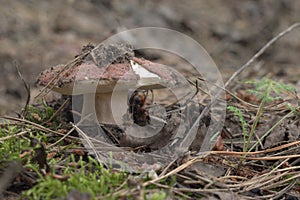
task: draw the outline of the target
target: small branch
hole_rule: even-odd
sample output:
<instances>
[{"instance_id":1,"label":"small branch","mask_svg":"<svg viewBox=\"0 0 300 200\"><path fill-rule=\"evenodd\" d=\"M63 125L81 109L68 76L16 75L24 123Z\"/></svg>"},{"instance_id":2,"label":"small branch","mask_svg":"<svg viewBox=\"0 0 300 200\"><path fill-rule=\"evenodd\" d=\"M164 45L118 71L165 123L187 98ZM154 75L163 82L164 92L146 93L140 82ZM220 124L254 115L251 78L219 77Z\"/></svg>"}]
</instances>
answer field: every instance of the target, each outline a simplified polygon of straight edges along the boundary
<instances>
[{"instance_id":1,"label":"small branch","mask_svg":"<svg viewBox=\"0 0 300 200\"><path fill-rule=\"evenodd\" d=\"M29 84L27 84L22 75L19 69L19 67L16 60L15 62L14 60L14 65L17 70L19 76L22 81L26 91L27 92L27 96L26 103L23 110L21 114L21 116L25 117L27 115L29 102L30 102L31 95L30 94L30 88Z\"/></svg>"},{"instance_id":2,"label":"small branch","mask_svg":"<svg viewBox=\"0 0 300 200\"><path fill-rule=\"evenodd\" d=\"M39 130L49 133L57 134L58 135L63 136L66 135L57 131L55 131L51 129L47 128L43 126L27 120L26 119L22 119L8 116L3 116L5 117L1 117L4 119L17 122L30 125ZM71 139L79 140L79 138L71 136L68 136L68 138L73 138Z\"/></svg>"},{"instance_id":3,"label":"small branch","mask_svg":"<svg viewBox=\"0 0 300 200\"><path fill-rule=\"evenodd\" d=\"M17 137L25 134L29 132L28 130L24 131L23 131L13 135L9 135L4 137L1 137L0 140L1 141L7 140L15 137L17 138Z\"/></svg>"},{"instance_id":4,"label":"small branch","mask_svg":"<svg viewBox=\"0 0 300 200\"><path fill-rule=\"evenodd\" d=\"M241 65L240 69L235 72L229 79L225 84L224 87L226 88L232 81L234 79L240 74L248 67L258 58L272 45L278 40L282 37L290 32L294 29L300 27L300 23L295 23L283 31L278 34L278 35L273 38L257 52L251 59L242 66Z\"/></svg>"},{"instance_id":5,"label":"small branch","mask_svg":"<svg viewBox=\"0 0 300 200\"><path fill-rule=\"evenodd\" d=\"M60 113L67 103L69 103L70 99L69 97L68 99L66 99L63 103L49 119L41 124L42 126L50 122Z\"/></svg>"}]
</instances>

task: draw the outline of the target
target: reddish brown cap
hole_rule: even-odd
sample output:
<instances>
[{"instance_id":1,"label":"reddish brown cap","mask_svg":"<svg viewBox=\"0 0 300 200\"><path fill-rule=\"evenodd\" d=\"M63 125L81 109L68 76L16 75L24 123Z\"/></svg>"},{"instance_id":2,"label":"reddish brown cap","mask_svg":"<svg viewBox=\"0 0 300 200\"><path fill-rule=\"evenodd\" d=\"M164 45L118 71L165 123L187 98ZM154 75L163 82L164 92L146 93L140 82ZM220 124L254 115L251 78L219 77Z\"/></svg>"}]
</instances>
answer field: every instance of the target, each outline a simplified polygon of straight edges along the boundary
<instances>
[{"instance_id":1,"label":"reddish brown cap","mask_svg":"<svg viewBox=\"0 0 300 200\"><path fill-rule=\"evenodd\" d=\"M118 64L112 64L104 68L100 68L95 65L91 63L84 63L70 69L65 73L60 73L64 70L64 65L58 65L45 70L38 75L37 82L38 85L45 86L54 79L58 79L54 83L53 90L63 94L73 94L73 87L74 83L81 85L79 88L84 87L76 93L86 93L90 92L87 88L92 88L94 84L104 87L102 92L108 92L109 88L113 85L119 80L128 81L135 81L139 80L139 75L135 74L131 67L130 63ZM101 91L97 86L97 90ZM105 84L107 86L105 89Z\"/></svg>"},{"instance_id":2,"label":"reddish brown cap","mask_svg":"<svg viewBox=\"0 0 300 200\"><path fill-rule=\"evenodd\" d=\"M118 83L118 90L125 90L134 87L140 87L146 89L150 89L161 88L171 86L177 86L180 82L177 74L162 64L158 64L144 59L133 57L133 60L129 63L121 63L111 64L105 67L99 67L92 62L86 62L73 67L65 72L61 73L64 69L64 65L58 65L45 70L46 71L41 72L37 79L37 85L46 86L54 79L58 79L52 82L56 84L48 85L55 91L60 93L69 95L76 94L81 94L95 92L95 87L97 93L111 92L116 84ZM76 84L75 90L73 92L74 84Z\"/></svg>"}]
</instances>

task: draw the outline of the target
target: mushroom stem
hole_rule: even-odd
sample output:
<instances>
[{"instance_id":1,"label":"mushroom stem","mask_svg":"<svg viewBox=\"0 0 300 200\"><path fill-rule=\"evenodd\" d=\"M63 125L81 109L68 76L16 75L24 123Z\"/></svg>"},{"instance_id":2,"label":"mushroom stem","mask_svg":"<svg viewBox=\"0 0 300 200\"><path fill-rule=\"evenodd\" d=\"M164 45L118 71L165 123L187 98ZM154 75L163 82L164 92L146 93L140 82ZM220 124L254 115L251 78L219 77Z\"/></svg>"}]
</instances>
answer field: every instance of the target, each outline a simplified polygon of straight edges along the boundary
<instances>
[{"instance_id":1,"label":"mushroom stem","mask_svg":"<svg viewBox=\"0 0 300 200\"><path fill-rule=\"evenodd\" d=\"M99 93L94 97L96 97L95 106L98 122L102 124L118 124L120 125L124 123L123 118L124 114L126 114L127 110L127 98L128 92L126 91L112 91L114 92L106 93Z\"/></svg>"},{"instance_id":2,"label":"mushroom stem","mask_svg":"<svg viewBox=\"0 0 300 200\"><path fill-rule=\"evenodd\" d=\"M91 93L87 93L83 95L83 102L81 116L81 124L84 125L93 125L97 124L97 118L95 108L93 105L95 105L95 94Z\"/></svg>"},{"instance_id":3,"label":"mushroom stem","mask_svg":"<svg viewBox=\"0 0 300 200\"><path fill-rule=\"evenodd\" d=\"M83 103L81 119L80 129L84 132L90 137L91 137L100 141L104 141L108 144L111 144L112 142L108 136L105 133L98 125L98 121L96 113L95 104L95 94L91 93L88 93L83 95Z\"/></svg>"}]
</instances>

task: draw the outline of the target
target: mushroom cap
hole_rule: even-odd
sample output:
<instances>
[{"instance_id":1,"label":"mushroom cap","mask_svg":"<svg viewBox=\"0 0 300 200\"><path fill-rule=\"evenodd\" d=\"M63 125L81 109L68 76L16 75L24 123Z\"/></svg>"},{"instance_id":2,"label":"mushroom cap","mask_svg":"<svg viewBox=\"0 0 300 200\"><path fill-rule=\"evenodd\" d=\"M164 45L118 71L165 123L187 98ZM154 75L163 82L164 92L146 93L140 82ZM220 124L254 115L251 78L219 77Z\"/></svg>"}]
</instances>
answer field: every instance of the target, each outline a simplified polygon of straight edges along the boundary
<instances>
[{"instance_id":1,"label":"mushroom cap","mask_svg":"<svg viewBox=\"0 0 300 200\"><path fill-rule=\"evenodd\" d=\"M125 85L131 84L135 82L140 78L133 72L129 63L123 64L112 64L107 67L103 68L98 68L95 64L91 63L83 63L83 64L73 67L64 73L63 73L65 65L58 65L50 68L40 73L37 79L37 84L43 86L47 86L51 88L55 91L63 94L70 95L75 94L73 95L95 92L95 87L99 93L111 92L118 81L122 81ZM47 85L54 79L56 79L53 84ZM76 90L73 91L74 85L76 83Z\"/></svg>"},{"instance_id":2,"label":"mushroom cap","mask_svg":"<svg viewBox=\"0 0 300 200\"><path fill-rule=\"evenodd\" d=\"M64 73L64 69L65 65L58 65L45 70L46 71L41 72L37 79L37 84L43 86L47 86L60 93L68 95L75 95L87 93L105 93L112 92L117 84L118 84L117 90L128 90L129 88L154 89L168 87L177 87L180 83L178 75L164 66L144 59L134 57L129 63L121 63L111 64L101 68L92 62L85 62L68 70ZM49 84L53 79L57 80L52 82L55 84ZM77 87L73 87L75 83Z\"/></svg>"}]
</instances>

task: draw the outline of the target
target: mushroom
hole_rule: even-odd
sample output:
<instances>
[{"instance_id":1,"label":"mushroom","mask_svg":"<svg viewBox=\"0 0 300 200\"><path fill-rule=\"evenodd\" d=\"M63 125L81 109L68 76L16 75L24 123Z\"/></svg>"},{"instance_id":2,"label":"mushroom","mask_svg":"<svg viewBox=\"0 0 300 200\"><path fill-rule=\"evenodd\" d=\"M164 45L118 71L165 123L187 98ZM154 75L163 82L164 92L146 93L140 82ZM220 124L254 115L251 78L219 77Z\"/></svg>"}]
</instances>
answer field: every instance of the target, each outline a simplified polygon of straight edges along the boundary
<instances>
[{"instance_id":1,"label":"mushroom","mask_svg":"<svg viewBox=\"0 0 300 200\"><path fill-rule=\"evenodd\" d=\"M63 94L70 95L83 95L83 103L81 119L87 120L85 124L93 124L98 122L101 124L124 124L123 117L127 112L128 93L130 89L151 89L162 88L171 86L176 88L180 82L177 75L163 65L152 62L144 59L126 55L126 59L121 59L121 63L115 63L111 61L100 64L96 54L100 52L96 47L78 64L62 75L57 75L64 69L64 65L58 65L44 71L38 76L37 81L38 85L51 87L53 91ZM55 84L49 85L49 82L56 77L59 77ZM110 49L105 48L107 52Z\"/></svg>"}]
</instances>

